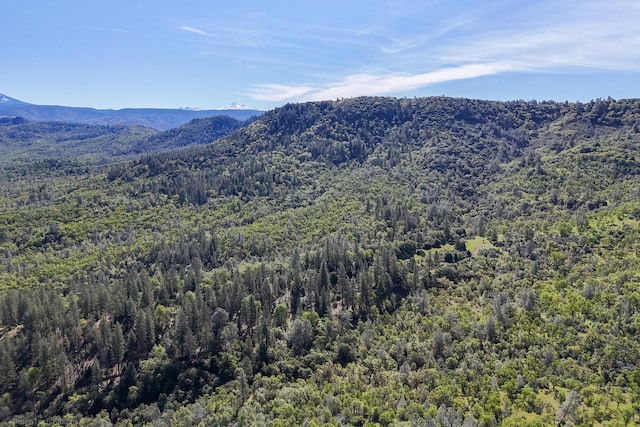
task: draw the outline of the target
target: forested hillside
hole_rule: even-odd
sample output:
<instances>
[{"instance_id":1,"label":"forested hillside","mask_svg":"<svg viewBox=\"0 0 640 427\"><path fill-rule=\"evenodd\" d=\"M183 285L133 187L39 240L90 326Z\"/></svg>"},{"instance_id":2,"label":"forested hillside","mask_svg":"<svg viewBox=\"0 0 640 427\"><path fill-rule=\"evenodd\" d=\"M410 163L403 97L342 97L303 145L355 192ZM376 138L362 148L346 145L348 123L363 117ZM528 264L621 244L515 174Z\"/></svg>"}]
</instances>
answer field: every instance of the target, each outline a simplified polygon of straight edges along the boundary
<instances>
[{"instance_id":1,"label":"forested hillside","mask_svg":"<svg viewBox=\"0 0 640 427\"><path fill-rule=\"evenodd\" d=\"M158 132L148 128L131 126L115 126L49 122L32 122L19 117L0 117L0 164L7 165L25 161L59 159L65 159L77 161L87 161L92 159L102 161L112 156L122 155L127 149L127 145L150 136Z\"/></svg>"},{"instance_id":2,"label":"forested hillside","mask_svg":"<svg viewBox=\"0 0 640 427\"><path fill-rule=\"evenodd\" d=\"M96 125L76 123L46 122L29 121L19 117L0 117L0 164L15 166L17 163L36 161L64 160L68 162L95 163L109 163L126 157L130 158L142 153L160 152L191 145L200 145L210 143L248 124L251 120L241 121L228 116L215 116L201 119L194 119L185 125L166 131L161 132L140 126L108 125Z\"/></svg>"},{"instance_id":3,"label":"forested hillside","mask_svg":"<svg viewBox=\"0 0 640 427\"><path fill-rule=\"evenodd\" d=\"M32 425L37 422L86 425L401 425L450 426L635 425L640 423L640 155L640 100L599 100L584 104L523 101L506 103L437 97L412 99L369 98L287 105L210 144L153 154L88 170L75 161L45 159L1 170L0 189L0 422ZM166 139L166 148L182 146L178 132Z\"/></svg>"}]
</instances>

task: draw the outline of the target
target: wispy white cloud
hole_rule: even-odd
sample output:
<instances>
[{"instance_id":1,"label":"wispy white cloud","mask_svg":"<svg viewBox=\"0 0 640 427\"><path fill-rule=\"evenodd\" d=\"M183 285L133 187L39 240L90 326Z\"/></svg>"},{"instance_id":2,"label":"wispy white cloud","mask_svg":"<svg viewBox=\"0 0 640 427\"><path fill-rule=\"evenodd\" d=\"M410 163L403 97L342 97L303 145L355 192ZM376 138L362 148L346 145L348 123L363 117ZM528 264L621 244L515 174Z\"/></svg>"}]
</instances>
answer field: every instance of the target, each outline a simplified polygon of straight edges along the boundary
<instances>
[{"instance_id":1,"label":"wispy white cloud","mask_svg":"<svg viewBox=\"0 0 640 427\"><path fill-rule=\"evenodd\" d=\"M190 26L180 26L179 29L185 31L207 37L211 37L214 35L212 34L197 28Z\"/></svg>"},{"instance_id":2,"label":"wispy white cloud","mask_svg":"<svg viewBox=\"0 0 640 427\"><path fill-rule=\"evenodd\" d=\"M465 15L457 18L448 23L427 33L420 34L416 36L399 38L395 37L390 37L388 43L380 45L379 48L383 53L391 55L413 50L426 46L429 43L435 42L444 36L458 29L467 25L475 19L472 15Z\"/></svg>"},{"instance_id":3,"label":"wispy white cloud","mask_svg":"<svg viewBox=\"0 0 640 427\"><path fill-rule=\"evenodd\" d=\"M502 14L498 23L494 15L468 12L440 28L411 35L398 31L399 37L394 37L391 30L376 34L372 31L353 34L355 41L379 52L379 56L368 56L368 61L357 68L345 69L343 75L325 76L323 80L306 78L309 82L302 85L288 85L281 82L258 85L247 92L256 100L271 102L320 100L363 95L377 95L401 93L448 81L474 78L502 73L527 72L563 72L570 70L593 68L612 70L640 71L640 7L626 0L557 2L544 0L525 9L516 7ZM330 40L338 32L334 31L322 36Z\"/></svg>"},{"instance_id":4,"label":"wispy white cloud","mask_svg":"<svg viewBox=\"0 0 640 427\"><path fill-rule=\"evenodd\" d=\"M578 22L568 22L554 26L521 32L508 30L480 35L456 45L442 47L436 54L444 63L477 62L503 60L507 59L527 63L533 68L549 71L568 66L578 66L599 67L609 69L640 69L640 52L637 48L640 37L640 29L636 28L638 24L627 25L621 20L615 25L608 21L603 22L595 21L590 23Z\"/></svg>"},{"instance_id":5,"label":"wispy white cloud","mask_svg":"<svg viewBox=\"0 0 640 427\"><path fill-rule=\"evenodd\" d=\"M368 95L379 95L409 91L414 89L441 82L471 78L490 75L506 71L524 70L527 65L514 62L497 62L486 64L472 64L442 69L430 72L411 75L384 75L356 74L347 76L341 80L322 85L292 85L268 84L259 86L248 93L253 98L260 101L279 102L294 99L305 101L312 101Z\"/></svg>"},{"instance_id":6,"label":"wispy white cloud","mask_svg":"<svg viewBox=\"0 0 640 427\"><path fill-rule=\"evenodd\" d=\"M267 31L254 28L245 28L239 27L235 28L229 27L223 27L217 28L215 32L206 31L197 27L189 26L180 26L178 29L204 37L208 45L250 48L257 48L267 46L285 48L292 48L296 47L295 42L280 36L272 31Z\"/></svg>"},{"instance_id":7,"label":"wispy white cloud","mask_svg":"<svg viewBox=\"0 0 640 427\"><path fill-rule=\"evenodd\" d=\"M275 102L296 98L300 98L314 91L314 87L301 85L298 86L294 85L270 84L257 85L258 86L251 90L248 94L257 100Z\"/></svg>"}]
</instances>

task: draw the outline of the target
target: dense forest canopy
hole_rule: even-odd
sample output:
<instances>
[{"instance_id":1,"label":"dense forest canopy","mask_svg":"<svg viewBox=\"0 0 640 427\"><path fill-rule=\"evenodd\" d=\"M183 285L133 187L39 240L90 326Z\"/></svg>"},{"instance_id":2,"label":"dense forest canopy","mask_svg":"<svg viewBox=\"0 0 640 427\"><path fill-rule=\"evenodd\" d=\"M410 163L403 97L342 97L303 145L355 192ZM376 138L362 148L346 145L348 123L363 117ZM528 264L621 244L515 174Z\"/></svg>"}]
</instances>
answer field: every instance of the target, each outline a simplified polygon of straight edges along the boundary
<instances>
[{"instance_id":1,"label":"dense forest canopy","mask_svg":"<svg viewBox=\"0 0 640 427\"><path fill-rule=\"evenodd\" d=\"M130 138L130 151L162 151L95 165L94 158L47 157L2 164L0 188L0 421L19 425L37 422L88 425L402 425L450 426L627 425L640 423L640 245L640 100L598 100L588 103L498 102L438 97L409 99L367 98L284 105L243 126L219 118L215 132L199 120L172 132Z\"/></svg>"}]
</instances>

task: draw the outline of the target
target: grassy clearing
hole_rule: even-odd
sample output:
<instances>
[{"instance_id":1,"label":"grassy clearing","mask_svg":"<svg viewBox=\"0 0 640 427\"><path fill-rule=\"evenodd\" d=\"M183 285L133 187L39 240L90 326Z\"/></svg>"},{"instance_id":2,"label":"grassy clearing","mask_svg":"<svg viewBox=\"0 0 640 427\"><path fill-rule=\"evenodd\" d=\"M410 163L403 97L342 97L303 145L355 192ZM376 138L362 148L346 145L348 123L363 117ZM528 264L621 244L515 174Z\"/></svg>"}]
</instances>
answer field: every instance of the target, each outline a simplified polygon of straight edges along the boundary
<instances>
[{"instance_id":1,"label":"grassy clearing","mask_svg":"<svg viewBox=\"0 0 640 427\"><path fill-rule=\"evenodd\" d=\"M466 249L474 255L475 255L481 250L495 248L495 247L489 240L481 236L477 236L472 239L467 241L466 242Z\"/></svg>"}]
</instances>

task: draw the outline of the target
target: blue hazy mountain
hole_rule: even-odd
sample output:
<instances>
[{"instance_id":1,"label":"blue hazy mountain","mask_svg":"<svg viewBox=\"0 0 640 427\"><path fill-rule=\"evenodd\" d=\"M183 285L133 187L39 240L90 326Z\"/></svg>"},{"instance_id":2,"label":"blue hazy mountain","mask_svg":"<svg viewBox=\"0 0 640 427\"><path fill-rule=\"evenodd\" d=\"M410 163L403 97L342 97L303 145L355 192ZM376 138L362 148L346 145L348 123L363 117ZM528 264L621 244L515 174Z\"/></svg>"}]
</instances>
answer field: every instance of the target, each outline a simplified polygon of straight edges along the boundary
<instances>
[{"instance_id":1,"label":"blue hazy mountain","mask_svg":"<svg viewBox=\"0 0 640 427\"><path fill-rule=\"evenodd\" d=\"M251 117L261 115L264 111L252 109L240 108L236 103L232 106L237 108L205 110L179 109L130 108L115 110L96 109L92 108L49 105L38 105L25 102L0 94L0 116L21 117L28 120L53 122L66 122L109 125L141 125L160 130L168 130L182 125L194 119L223 115L232 117L239 120L245 120Z\"/></svg>"}]
</instances>

